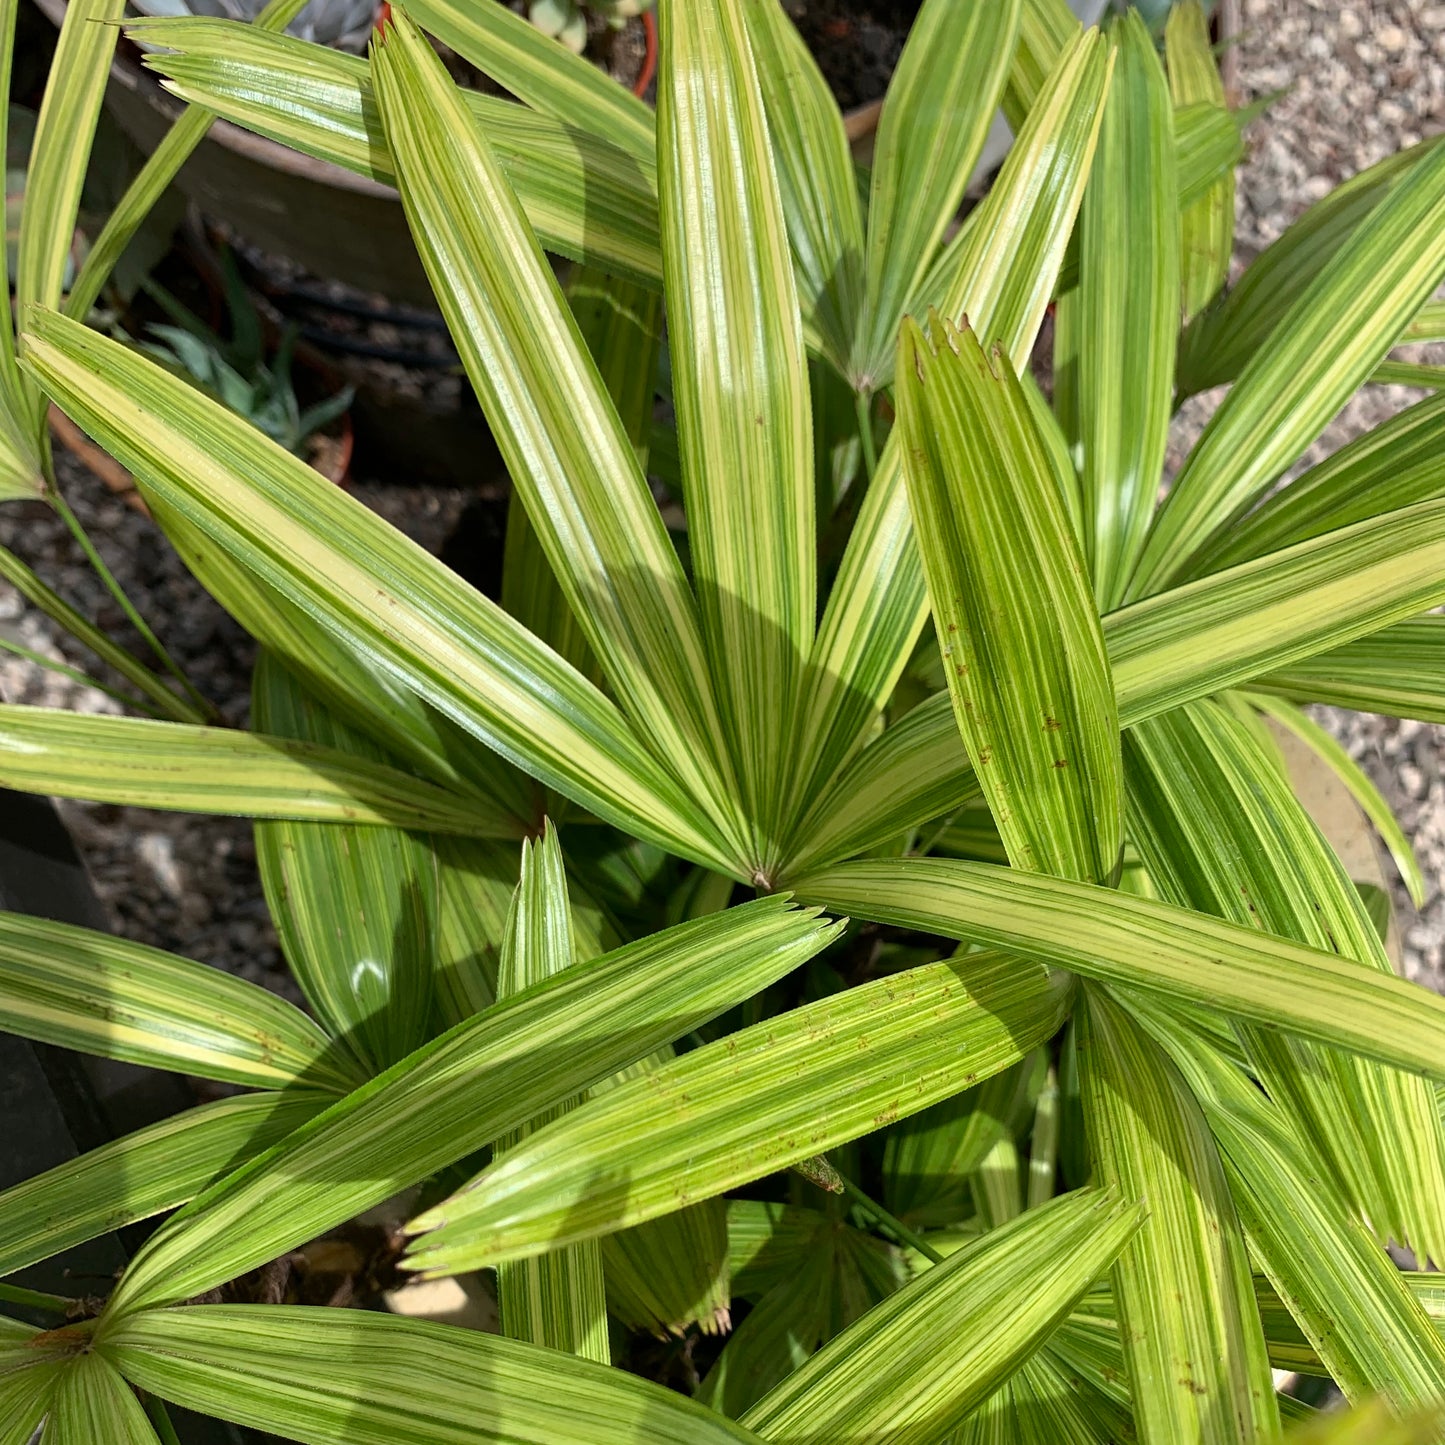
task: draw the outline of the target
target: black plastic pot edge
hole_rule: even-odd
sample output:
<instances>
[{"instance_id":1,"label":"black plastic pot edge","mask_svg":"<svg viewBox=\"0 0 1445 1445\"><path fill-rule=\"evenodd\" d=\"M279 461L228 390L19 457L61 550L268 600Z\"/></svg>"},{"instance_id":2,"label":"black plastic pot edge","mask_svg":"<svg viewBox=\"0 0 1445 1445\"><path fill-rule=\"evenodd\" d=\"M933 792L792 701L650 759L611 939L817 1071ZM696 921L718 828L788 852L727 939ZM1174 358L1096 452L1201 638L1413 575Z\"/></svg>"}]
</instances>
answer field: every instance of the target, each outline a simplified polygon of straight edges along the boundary
<instances>
[{"instance_id":1,"label":"black plastic pot edge","mask_svg":"<svg viewBox=\"0 0 1445 1445\"><path fill-rule=\"evenodd\" d=\"M124 1133L180 1111L194 1103L180 1078L166 1073L93 1058L0 1031L0 1188L7 1188ZM101 930L107 929L106 917L68 833L50 800L0 789L0 908ZM103 1293L145 1233L143 1226L98 1238L9 1277L14 1283L46 1292L78 1296ZM175 1409L172 1417L183 1445L262 1445L262 1438L221 1422ZM8 1305L5 1312L51 1326L55 1321Z\"/></svg>"}]
</instances>

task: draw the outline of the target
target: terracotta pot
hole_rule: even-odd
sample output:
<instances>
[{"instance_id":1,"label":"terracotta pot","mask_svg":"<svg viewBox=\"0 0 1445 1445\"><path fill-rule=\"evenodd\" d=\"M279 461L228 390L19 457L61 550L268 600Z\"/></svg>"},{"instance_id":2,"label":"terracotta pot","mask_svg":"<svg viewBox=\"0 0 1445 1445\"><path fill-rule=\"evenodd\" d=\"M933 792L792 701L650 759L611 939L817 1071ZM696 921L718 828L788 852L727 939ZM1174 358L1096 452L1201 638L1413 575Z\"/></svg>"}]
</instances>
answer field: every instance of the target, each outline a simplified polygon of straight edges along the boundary
<instances>
[{"instance_id":1,"label":"terracotta pot","mask_svg":"<svg viewBox=\"0 0 1445 1445\"><path fill-rule=\"evenodd\" d=\"M308 269L366 291L383 293L398 301L430 306L432 295L408 230L397 192L330 163L315 160L224 121L217 121L178 175L177 187L207 215L225 222L257 246L293 260ZM151 153L184 108L134 59L123 42L112 65L105 103L121 128L146 155ZM41 11L58 27L64 19L67 0L35 0Z\"/></svg>"}]
</instances>

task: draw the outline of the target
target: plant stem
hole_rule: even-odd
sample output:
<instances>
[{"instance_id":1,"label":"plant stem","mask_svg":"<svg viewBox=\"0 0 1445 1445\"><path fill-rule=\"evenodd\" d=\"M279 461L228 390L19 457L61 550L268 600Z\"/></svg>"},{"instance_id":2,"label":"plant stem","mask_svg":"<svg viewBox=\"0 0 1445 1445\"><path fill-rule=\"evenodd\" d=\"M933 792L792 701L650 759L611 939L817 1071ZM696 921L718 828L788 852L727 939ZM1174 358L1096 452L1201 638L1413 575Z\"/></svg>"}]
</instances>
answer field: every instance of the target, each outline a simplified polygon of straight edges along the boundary
<instances>
[{"instance_id":1,"label":"plant stem","mask_svg":"<svg viewBox=\"0 0 1445 1445\"><path fill-rule=\"evenodd\" d=\"M161 718L165 715L158 709L141 699L134 698L94 678L80 670L48 657L13 640L0 633L0 648L25 659L40 667L66 677L80 685L93 688L137 711L144 712L155 718Z\"/></svg>"},{"instance_id":2,"label":"plant stem","mask_svg":"<svg viewBox=\"0 0 1445 1445\"><path fill-rule=\"evenodd\" d=\"M913 1249L934 1264L941 1264L945 1259L931 1244L875 1201L833 1166L829 1165L830 1173L842 1186L842 1194L877 1227L892 1235L898 1243Z\"/></svg>"},{"instance_id":3,"label":"plant stem","mask_svg":"<svg viewBox=\"0 0 1445 1445\"><path fill-rule=\"evenodd\" d=\"M942 818L927 836L926 842L921 834L916 839L913 847L910 851L916 855L925 856L937 845L953 822L956 815L951 813Z\"/></svg>"},{"instance_id":4,"label":"plant stem","mask_svg":"<svg viewBox=\"0 0 1445 1445\"><path fill-rule=\"evenodd\" d=\"M1239 93L1239 55L1237 43L1240 27L1240 9L1239 0L1221 0L1219 8L1219 24L1221 55L1221 78L1225 89L1226 103L1233 105Z\"/></svg>"},{"instance_id":5,"label":"plant stem","mask_svg":"<svg viewBox=\"0 0 1445 1445\"><path fill-rule=\"evenodd\" d=\"M162 1445L180 1445L179 1438L163 1401L154 1395L147 1395L143 1406L156 1431Z\"/></svg>"},{"instance_id":6,"label":"plant stem","mask_svg":"<svg viewBox=\"0 0 1445 1445\"><path fill-rule=\"evenodd\" d=\"M217 116L199 105L190 105L182 112L125 192L90 249L66 301L65 314L77 320L84 320L124 251L164 191L205 136ZM307 0L272 0L253 22L257 30L283 32L304 6Z\"/></svg>"},{"instance_id":7,"label":"plant stem","mask_svg":"<svg viewBox=\"0 0 1445 1445\"><path fill-rule=\"evenodd\" d=\"M208 717L214 715L214 709L204 696L198 692L164 647L132 603L94 546L84 528L52 481L50 490L52 503L106 587L132 624L164 667L180 684L195 705Z\"/></svg>"},{"instance_id":8,"label":"plant stem","mask_svg":"<svg viewBox=\"0 0 1445 1445\"><path fill-rule=\"evenodd\" d=\"M62 598L9 550L0 545L0 577L10 582L23 597L133 684L167 717L177 721L196 724L207 722L208 712L199 712Z\"/></svg>"},{"instance_id":9,"label":"plant stem","mask_svg":"<svg viewBox=\"0 0 1445 1445\"><path fill-rule=\"evenodd\" d=\"M859 436L862 449L866 481L871 483L877 467L877 456L873 429L872 402L871 394L855 392L854 397Z\"/></svg>"},{"instance_id":10,"label":"plant stem","mask_svg":"<svg viewBox=\"0 0 1445 1445\"><path fill-rule=\"evenodd\" d=\"M1051 1064L1036 1105L1034 1127L1032 1132L1026 1207L1032 1209L1046 1203L1053 1195L1057 1165L1058 1140L1060 1124L1061 1098L1056 1072Z\"/></svg>"},{"instance_id":11,"label":"plant stem","mask_svg":"<svg viewBox=\"0 0 1445 1445\"><path fill-rule=\"evenodd\" d=\"M44 1311L64 1316L76 1302L71 1298L28 1289L23 1287L0 1282L0 1301L12 1304Z\"/></svg>"}]
</instances>

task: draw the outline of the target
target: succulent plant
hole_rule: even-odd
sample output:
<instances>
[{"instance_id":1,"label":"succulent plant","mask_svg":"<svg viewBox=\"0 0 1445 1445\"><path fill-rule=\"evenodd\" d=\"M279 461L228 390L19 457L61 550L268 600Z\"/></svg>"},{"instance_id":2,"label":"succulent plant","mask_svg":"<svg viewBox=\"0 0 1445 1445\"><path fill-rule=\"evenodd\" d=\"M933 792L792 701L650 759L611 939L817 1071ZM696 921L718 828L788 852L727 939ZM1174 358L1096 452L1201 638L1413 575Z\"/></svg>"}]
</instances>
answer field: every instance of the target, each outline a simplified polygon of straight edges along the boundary
<instances>
[{"instance_id":1,"label":"succulent plant","mask_svg":"<svg viewBox=\"0 0 1445 1445\"><path fill-rule=\"evenodd\" d=\"M360 54L364 49L379 7L379 0L310 0L286 31L297 38ZM264 7L266 0L131 0L134 9L148 16L171 16L199 15L250 22L255 20Z\"/></svg>"},{"instance_id":2,"label":"succulent plant","mask_svg":"<svg viewBox=\"0 0 1445 1445\"><path fill-rule=\"evenodd\" d=\"M531 0L528 13L532 24L544 33L557 39L575 53L583 53L587 38L586 12L590 10L619 28L628 20L652 8L653 0Z\"/></svg>"},{"instance_id":3,"label":"succulent plant","mask_svg":"<svg viewBox=\"0 0 1445 1445\"><path fill-rule=\"evenodd\" d=\"M260 318L228 252L222 258L230 337L226 341L152 280L143 286L171 318L171 324L152 324L140 348L251 423L291 453L300 455L307 440L346 411L354 395L349 386L307 408L302 409L291 378L296 332L289 327L268 356Z\"/></svg>"}]
</instances>

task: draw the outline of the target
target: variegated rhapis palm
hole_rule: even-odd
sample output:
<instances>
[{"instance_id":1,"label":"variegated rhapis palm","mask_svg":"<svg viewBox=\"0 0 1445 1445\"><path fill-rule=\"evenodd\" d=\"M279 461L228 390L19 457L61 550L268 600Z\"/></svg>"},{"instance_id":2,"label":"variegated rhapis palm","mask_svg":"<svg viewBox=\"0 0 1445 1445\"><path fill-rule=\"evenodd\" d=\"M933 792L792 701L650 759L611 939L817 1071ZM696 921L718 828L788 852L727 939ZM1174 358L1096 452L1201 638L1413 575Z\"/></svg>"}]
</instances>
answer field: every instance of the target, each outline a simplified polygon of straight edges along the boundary
<instances>
[{"instance_id":1,"label":"variegated rhapis palm","mask_svg":"<svg viewBox=\"0 0 1445 1445\"><path fill-rule=\"evenodd\" d=\"M1177 9L1162 64L1137 16L1082 34L1056 0L926 0L893 82L863 188L823 81L775 0L664 0L657 116L491 0L412 0L363 61L280 36L284 3L251 28L212 19L142 23L133 32L189 110L114 219L62 313L57 249L82 166L59 124L93 125L118 0L72 0L30 186L49 198L22 245L18 359L0 325L10 494L45 487L37 419L49 397L128 466L186 564L263 645L249 734L188 723L0 711L4 783L43 792L253 816L272 915L314 1017L197 964L62 925L0 917L0 1022L18 1033L249 1087L0 1195L0 1272L174 1206L96 1315L42 1334L0 1319L0 1443L155 1442L168 1400L308 1442L846 1442L1271 1440L1298 1405L1275 1395L1272 1362L1386 1401L1337 1438L1433 1440L1445 1387L1444 1290L1390 1262L1385 1240L1445 1261L1444 1002L1394 976L1363 898L1292 793L1269 719L1313 741L1368 805L1415 889L1422 883L1388 811L1296 702L1320 700L1445 722L1445 444L1445 406L1427 400L1282 487L1288 469L1401 338L1437 330L1445 250L1445 148L1429 143L1382 163L1316 206L1225 294L1238 144L1196 6ZM514 482L501 600L489 600L238 419L81 321L125 235L216 114L399 187L426 269ZM416 1184L406 1265L434 1276L496 1266L505 1338L359 1311L193 1302ZM712 1331L737 1300L752 1305L691 1400L609 1366L608 1311L626 1323ZM1183 395L1233 383L1158 506L1170 416ZM950 234L968 175L1000 103L1018 139L988 197ZM497 79L522 105L458 91L417 25ZM685 561L648 487L648 474L677 481L686 518ZM1053 301L1051 404L1027 367ZM845 1194L773 1187L722 1196L793 1166ZM664 303L673 424L653 420ZM561 291L543 249L583 262ZM818 1155L882 1188L882 1209Z\"/></svg>"}]
</instances>

